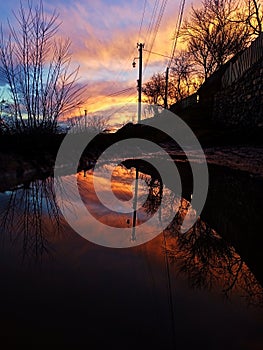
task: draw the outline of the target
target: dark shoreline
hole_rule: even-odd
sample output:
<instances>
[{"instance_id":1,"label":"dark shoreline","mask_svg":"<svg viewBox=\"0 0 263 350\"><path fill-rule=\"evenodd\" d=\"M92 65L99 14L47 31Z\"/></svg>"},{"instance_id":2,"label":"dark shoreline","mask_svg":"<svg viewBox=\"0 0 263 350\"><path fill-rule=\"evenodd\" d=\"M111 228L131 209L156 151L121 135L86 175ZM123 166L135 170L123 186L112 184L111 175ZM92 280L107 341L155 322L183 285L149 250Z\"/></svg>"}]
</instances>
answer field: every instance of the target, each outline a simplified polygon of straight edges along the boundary
<instances>
[{"instance_id":1,"label":"dark shoreline","mask_svg":"<svg viewBox=\"0 0 263 350\"><path fill-rule=\"evenodd\" d=\"M58 150L66 134L32 134L28 135L0 135L0 192L8 188L8 183L12 187L24 181L29 181L32 179L46 177L53 174L55 161ZM85 168L85 164L86 160L96 160L100 153L109 146L121 140L135 137L148 139L164 147L166 151L171 152L172 157L176 160L186 158L184 154L178 154L174 157L172 150L176 149L177 145L165 135L158 133L147 126L143 125L130 124L127 124L116 132L111 134L103 133L98 135L92 140L89 148L84 152L82 161L80 160L80 170ZM261 128L254 130L233 130L221 128L209 127L205 128L192 125L193 129L201 145L204 149L208 148L233 147L252 147L260 149L263 148L263 136ZM72 134L73 142L76 135ZM239 170L244 170L241 166Z\"/></svg>"}]
</instances>

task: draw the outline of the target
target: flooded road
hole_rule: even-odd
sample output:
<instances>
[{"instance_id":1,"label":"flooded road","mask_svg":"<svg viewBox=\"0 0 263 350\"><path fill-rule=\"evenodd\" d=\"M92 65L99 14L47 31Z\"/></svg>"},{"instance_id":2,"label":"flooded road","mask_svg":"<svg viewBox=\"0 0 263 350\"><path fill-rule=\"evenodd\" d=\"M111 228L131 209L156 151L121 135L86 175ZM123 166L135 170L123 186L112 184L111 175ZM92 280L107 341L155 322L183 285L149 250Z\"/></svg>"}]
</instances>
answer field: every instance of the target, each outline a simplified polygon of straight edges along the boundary
<instances>
[{"instance_id":1,"label":"flooded road","mask_svg":"<svg viewBox=\"0 0 263 350\"><path fill-rule=\"evenodd\" d=\"M249 181L230 171L210 169L214 173L207 202L203 212L191 229L182 234L180 230L187 211L192 210L189 201L164 184L156 174L139 171L138 212L135 231L130 210L133 205L134 181L136 174L133 164L120 165L106 164L97 175L96 192L93 187L93 170L65 176L66 182L77 181L80 196L89 213L77 216L79 226L87 231L89 240L83 238L72 229L62 216L57 204L58 199L74 214L76 203L66 200L69 193L57 199L54 192L54 179L50 177L23 184L0 194L1 218L1 252L0 257L1 297L0 342L7 348L23 344L40 349L48 346L79 349L86 348L102 349L106 348L125 349L259 349L263 347L262 323L263 319L263 301L262 274L257 247L261 241L260 228L260 198L255 195L262 186L262 182ZM108 240L102 225L130 230L124 239L131 245L126 248L107 247ZM113 172L111 186L107 187L103 175L107 171ZM123 204L122 213L110 195L111 190ZM169 226L160 232L160 222L167 220ZM111 238L117 247L122 235ZM94 243L99 236L105 246ZM140 238L146 236L147 240L141 245ZM142 234L139 227L145 224ZM162 211L158 209L163 199ZM106 202L101 206L101 198Z\"/></svg>"}]
</instances>

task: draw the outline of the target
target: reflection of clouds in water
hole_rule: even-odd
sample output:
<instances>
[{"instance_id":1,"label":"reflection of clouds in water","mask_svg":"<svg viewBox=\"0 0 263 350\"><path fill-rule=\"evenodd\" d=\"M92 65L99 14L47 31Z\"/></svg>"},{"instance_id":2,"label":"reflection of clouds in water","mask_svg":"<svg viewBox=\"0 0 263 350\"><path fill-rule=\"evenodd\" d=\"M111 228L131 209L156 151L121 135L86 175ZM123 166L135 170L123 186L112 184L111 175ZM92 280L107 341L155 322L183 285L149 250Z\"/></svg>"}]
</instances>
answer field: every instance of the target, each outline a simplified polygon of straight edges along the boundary
<instances>
[{"instance_id":1,"label":"reflection of clouds in water","mask_svg":"<svg viewBox=\"0 0 263 350\"><path fill-rule=\"evenodd\" d=\"M104 169L100 172L97 171L94 177L92 171L87 172L85 178L81 176L78 177L79 189L83 197L84 202L90 203L90 197L97 199L97 203L101 203L107 208L118 213L129 213L133 212L133 198L135 182L135 171L129 171L122 166L112 167L107 166L107 170ZM137 206L139 207L144 203L147 198L148 187L142 179L138 179L140 197L138 199ZM112 176L109 182L109 171Z\"/></svg>"},{"instance_id":2,"label":"reflection of clouds in water","mask_svg":"<svg viewBox=\"0 0 263 350\"><path fill-rule=\"evenodd\" d=\"M130 198L134 191L135 170L127 171L123 166L111 167L107 166L107 170L112 171L112 180L110 184L104 178L104 170L100 173L96 172L97 180L96 192L94 189L93 184L93 175L92 171L87 172L85 178L80 174L78 177L78 184L80 193L85 204L92 210L92 207L100 208L100 195L103 193L104 204L106 208L101 207L101 210L106 216L107 212L107 208L116 213L115 220L117 222L122 213L131 214L133 211L133 197ZM158 209L162 201L164 206L161 212L161 216L155 220L167 220L174 216L178 209L179 205L179 198L171 190L164 186L162 186L158 180L153 180L150 175L140 174L139 177L138 200L137 204L139 221L144 222L151 217ZM117 197L118 201L111 201L112 197ZM118 182L121 177L122 182ZM151 223L151 227L154 227L153 223ZM101 216L99 213L97 216Z\"/></svg>"},{"instance_id":3,"label":"reflection of clouds in water","mask_svg":"<svg viewBox=\"0 0 263 350\"><path fill-rule=\"evenodd\" d=\"M136 172L133 166L131 169L125 169L124 165L117 165L106 163L102 164L93 171L91 170L77 176L67 177L66 181L62 180L66 183L68 188L58 198L59 203L70 202L70 194L75 191L74 200L75 214L65 208L65 212L61 211L73 229L86 239L98 244L113 247L122 247L119 242L126 242L125 247L131 246L131 226L133 228L132 233L132 237L135 238L135 246L147 242L163 231L172 220L178 209L178 197L171 190L167 188L157 179L152 178L152 176L140 173L138 180L138 196L133 196ZM103 224L104 239L102 244L100 235L94 240L96 233L91 232L91 228L97 225ZM137 208L136 213L136 220L134 220L134 208ZM85 218L85 226L83 223L83 215ZM89 226L89 231L85 228Z\"/></svg>"},{"instance_id":4,"label":"reflection of clouds in water","mask_svg":"<svg viewBox=\"0 0 263 350\"><path fill-rule=\"evenodd\" d=\"M110 211L107 207L102 206L97 196L99 192L104 193L104 198L107 198L108 192L114 190L116 195L119 191L118 197L120 197L122 192L122 186L113 175L113 180L110 186L105 187L105 182L103 176L103 172L98 175L97 191L95 193L93 186L93 179L92 172L88 171L85 177L81 175L77 175L78 186L82 201L86 207L82 206L78 208L77 214L74 219L74 224L78 224L78 229L87 234L87 239L95 242L99 239L100 244L102 244L118 246L124 242L130 245L132 214L132 201L119 201L121 205L127 208L128 212L124 213L120 211L118 206L111 205ZM147 212L143 206L138 212L138 222L139 226L136 228L137 236L136 244L143 241L143 237L147 237L147 241L155 237L160 231L160 218L158 217L147 224L148 220L152 218L152 213ZM139 187L143 195L140 199L143 205L148 195L144 193L148 187L142 179L143 186ZM134 172L128 172L129 178L127 181L123 181L128 187L128 193L132 190L130 184L134 177ZM107 232L108 226L120 228L119 232L110 234ZM75 176L67 177L68 184L74 186ZM63 202L67 197L67 193L62 193L62 197L58 200ZM120 172L115 169L115 175L123 174L123 168L119 167ZM123 233L121 228L125 229L130 228L128 235ZM147 203L154 203L153 196ZM141 223L145 224L143 228L139 227ZM174 215L174 212L170 210L169 214ZM92 216L87 214L88 209ZM124 193L127 188L124 185ZM74 204L77 204L76 197ZM162 218L164 218L164 213L162 213Z\"/></svg>"}]
</instances>

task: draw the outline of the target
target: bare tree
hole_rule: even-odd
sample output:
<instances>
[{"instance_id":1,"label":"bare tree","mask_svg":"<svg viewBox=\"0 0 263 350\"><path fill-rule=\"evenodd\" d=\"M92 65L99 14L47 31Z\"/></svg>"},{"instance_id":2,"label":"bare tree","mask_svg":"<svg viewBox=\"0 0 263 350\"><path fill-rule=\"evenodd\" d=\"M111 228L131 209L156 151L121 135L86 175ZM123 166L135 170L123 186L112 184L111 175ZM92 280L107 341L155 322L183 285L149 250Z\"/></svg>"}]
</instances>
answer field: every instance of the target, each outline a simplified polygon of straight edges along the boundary
<instances>
[{"instance_id":1,"label":"bare tree","mask_svg":"<svg viewBox=\"0 0 263 350\"><path fill-rule=\"evenodd\" d=\"M249 0L247 2L249 3L247 4L248 10L248 18L247 18L249 26L250 26L255 34L259 35L262 31L263 14L262 9L262 1L254 0Z\"/></svg>"},{"instance_id":2,"label":"bare tree","mask_svg":"<svg viewBox=\"0 0 263 350\"><path fill-rule=\"evenodd\" d=\"M166 85L165 77L164 73L156 73L143 85L142 90L143 93L145 97L145 101L149 104L148 111L149 113L154 115L155 116L159 114L159 111L160 107L164 107L165 101L165 83Z\"/></svg>"},{"instance_id":3,"label":"bare tree","mask_svg":"<svg viewBox=\"0 0 263 350\"><path fill-rule=\"evenodd\" d=\"M192 60L189 52L181 51L178 56L174 58L171 66L170 75L170 85L171 83L170 92L170 97L173 101L177 102L190 95L196 91L201 84L202 80L196 69L196 66Z\"/></svg>"},{"instance_id":4,"label":"bare tree","mask_svg":"<svg viewBox=\"0 0 263 350\"><path fill-rule=\"evenodd\" d=\"M150 80L145 83L142 88L142 92L143 92L147 102L152 107L152 111L156 116L159 112L159 107L165 107L165 100L166 80L165 73L155 73L150 79ZM176 96L174 82L172 79L168 79L168 87L167 91L168 105L177 101Z\"/></svg>"},{"instance_id":5,"label":"bare tree","mask_svg":"<svg viewBox=\"0 0 263 350\"><path fill-rule=\"evenodd\" d=\"M196 68L196 64L194 63L190 54L185 51L181 51L173 60L170 70L168 82L168 98L169 104L177 102L190 95L196 91L200 85L202 81L202 79ZM155 106L158 110L158 106L164 107L165 95L165 91L166 79L164 74L158 73L152 76L150 80L145 83L142 89L143 92L146 97L147 101L151 106ZM158 111L156 111L156 115Z\"/></svg>"},{"instance_id":6,"label":"bare tree","mask_svg":"<svg viewBox=\"0 0 263 350\"><path fill-rule=\"evenodd\" d=\"M35 130L55 131L58 119L61 114L69 111L77 107L82 103L83 87L77 84L78 68L71 69L70 40L57 39L56 34L61 23L58 22L58 15L55 10L51 16L47 16L44 11L42 1L40 0L34 8L32 3L28 1L28 7L24 8L21 1L20 8L17 14L14 13L15 21L15 26L8 22L9 34L6 39L2 26L0 33L0 66L2 78L4 78L9 87L10 93L10 99L14 106L14 116L17 131L22 132Z\"/></svg>"},{"instance_id":7,"label":"bare tree","mask_svg":"<svg viewBox=\"0 0 263 350\"><path fill-rule=\"evenodd\" d=\"M99 133L107 131L110 127L109 122L111 117L99 115L89 116L80 116L82 115L68 118L68 124L70 128L74 127L74 131L76 132L80 132L87 131Z\"/></svg>"},{"instance_id":8,"label":"bare tree","mask_svg":"<svg viewBox=\"0 0 263 350\"><path fill-rule=\"evenodd\" d=\"M244 11L240 9L238 0L203 0L201 8L196 8L192 6L189 19L186 19L182 26L181 37L187 41L187 49L191 54L194 61L202 70L204 79L207 79L210 75L227 61L231 57L244 49L250 43L253 31L244 18Z\"/></svg>"},{"instance_id":9,"label":"bare tree","mask_svg":"<svg viewBox=\"0 0 263 350\"><path fill-rule=\"evenodd\" d=\"M152 104L162 106L164 105L165 95L165 78L164 74L159 73L155 73L150 79L150 80L145 83L142 88L142 91L146 97L149 104Z\"/></svg>"}]
</instances>

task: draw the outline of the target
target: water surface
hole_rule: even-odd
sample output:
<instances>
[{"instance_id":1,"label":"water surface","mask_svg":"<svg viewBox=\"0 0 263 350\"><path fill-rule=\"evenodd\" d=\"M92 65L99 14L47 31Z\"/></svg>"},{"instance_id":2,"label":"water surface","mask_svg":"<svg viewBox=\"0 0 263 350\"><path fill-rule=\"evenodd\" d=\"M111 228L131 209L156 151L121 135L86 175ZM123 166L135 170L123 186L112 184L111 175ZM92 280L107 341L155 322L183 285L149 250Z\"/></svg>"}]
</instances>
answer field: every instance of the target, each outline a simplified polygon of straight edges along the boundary
<instances>
[{"instance_id":1,"label":"water surface","mask_svg":"<svg viewBox=\"0 0 263 350\"><path fill-rule=\"evenodd\" d=\"M83 238L72 229L63 218L56 203L53 179L36 180L0 194L1 218L1 253L0 257L1 297L1 343L7 348L14 344L18 345L25 344L40 348L50 346L79 348L152 349L259 349L263 348L262 323L263 319L262 306L261 268L254 269L255 263L250 257L253 253L241 255L243 244L248 239L241 230L237 233L238 222L235 217L236 206L226 205L230 212L226 214L208 201L209 207L205 209L204 214L188 232L181 234L179 230L190 203L172 191L155 176L140 172L137 227L156 214L161 200L165 199L165 210L158 214L148 229L157 231L161 220L177 213L168 228L146 243L138 245L136 239L130 248L110 248L95 244ZM127 209L120 213L114 212L120 208L101 206L92 184L92 172L67 175L68 181L77 180L81 197L87 208L97 220L97 227L88 215L82 215L81 225L89 230L91 238L103 233L102 224L122 228L130 228L132 238L132 216L128 210L133 201L135 169L118 166L114 168L111 188L106 188L103 177L98 176L98 183L105 199L111 190ZM233 198L243 180L235 176ZM239 235L242 244L235 247L233 237ZM216 180L211 189L215 192L222 184ZM74 211L74 202L64 202L68 206ZM103 170L113 170L113 164L108 164ZM244 188L242 199L249 197ZM227 178L234 174L224 173ZM229 215L233 217L233 221L229 222ZM226 234L230 231L229 240ZM221 220L221 212L225 220ZM250 215L250 220L256 222Z\"/></svg>"}]
</instances>

